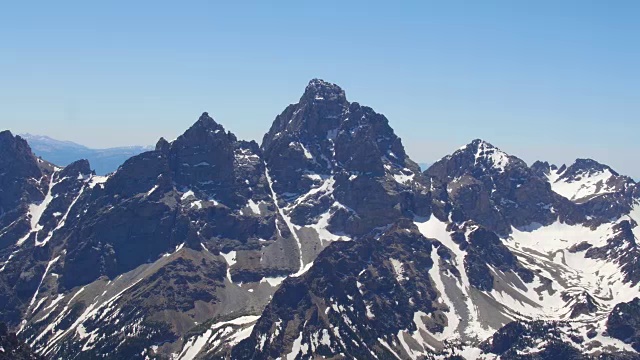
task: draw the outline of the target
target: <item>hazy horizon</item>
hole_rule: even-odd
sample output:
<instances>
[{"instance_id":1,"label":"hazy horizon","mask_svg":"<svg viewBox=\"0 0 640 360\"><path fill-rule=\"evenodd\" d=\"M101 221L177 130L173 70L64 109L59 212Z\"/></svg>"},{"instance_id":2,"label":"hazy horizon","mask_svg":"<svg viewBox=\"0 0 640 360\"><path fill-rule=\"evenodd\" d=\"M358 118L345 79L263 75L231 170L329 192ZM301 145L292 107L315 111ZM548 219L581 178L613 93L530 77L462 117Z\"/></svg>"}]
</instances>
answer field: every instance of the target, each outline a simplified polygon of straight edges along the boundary
<instances>
[{"instance_id":1,"label":"hazy horizon","mask_svg":"<svg viewBox=\"0 0 640 360\"><path fill-rule=\"evenodd\" d=\"M610 4L593 1L542 2L424 3L389 4L374 2L291 3L277 8L261 3L221 4L199 1L183 5L153 2L86 4L81 2L40 4L37 8L21 3L9 3L0 18L0 37L3 41L0 78L0 127L18 133L45 135L95 148L154 144L161 136L172 140L187 129L204 110L240 138L259 142L277 115L289 104L297 102L309 80L318 77L342 86L350 101L356 101L386 115L413 160L431 163L478 137L528 162L543 160L558 164L570 163L577 158L592 158L634 178L640 178L640 159L636 156L640 89L640 49L633 44L640 34L640 25L636 20L640 4L629 1Z\"/></svg>"}]
</instances>

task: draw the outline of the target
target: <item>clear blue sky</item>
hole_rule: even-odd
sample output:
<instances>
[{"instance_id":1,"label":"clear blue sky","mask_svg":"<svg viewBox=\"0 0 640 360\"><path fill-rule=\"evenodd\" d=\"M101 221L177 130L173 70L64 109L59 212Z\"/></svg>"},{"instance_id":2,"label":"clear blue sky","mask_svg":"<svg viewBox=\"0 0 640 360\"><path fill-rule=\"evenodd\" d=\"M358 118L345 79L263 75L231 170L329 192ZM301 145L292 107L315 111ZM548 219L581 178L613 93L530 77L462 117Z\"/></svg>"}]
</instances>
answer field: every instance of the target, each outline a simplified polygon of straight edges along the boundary
<instances>
[{"instance_id":1,"label":"clear blue sky","mask_svg":"<svg viewBox=\"0 0 640 360\"><path fill-rule=\"evenodd\" d=\"M640 1L418 1L414 2L336 1L277 1L278 6L268 6L267 2L161 1L81 1L31 2L17 1L4 3L0 12L0 126L18 133L29 132L77 142L94 147L155 143L160 136L175 138L205 110L241 138L259 140L277 114L288 104L296 102L310 78L318 77L342 85L349 99L369 106L386 115L415 161L434 161L475 138L482 138L529 162L540 158L559 163L589 156L640 179L639 133L640 119Z\"/></svg>"}]
</instances>

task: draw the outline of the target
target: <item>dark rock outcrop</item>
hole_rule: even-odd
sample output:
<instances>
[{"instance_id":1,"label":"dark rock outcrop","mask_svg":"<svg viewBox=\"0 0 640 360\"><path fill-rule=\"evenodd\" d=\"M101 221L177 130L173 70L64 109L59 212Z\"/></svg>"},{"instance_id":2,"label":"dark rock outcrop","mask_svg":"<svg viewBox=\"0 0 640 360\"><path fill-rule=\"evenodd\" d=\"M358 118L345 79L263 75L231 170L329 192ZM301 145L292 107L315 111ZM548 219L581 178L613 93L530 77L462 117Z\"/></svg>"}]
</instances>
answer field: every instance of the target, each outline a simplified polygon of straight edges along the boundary
<instances>
[{"instance_id":1,"label":"dark rock outcrop","mask_svg":"<svg viewBox=\"0 0 640 360\"><path fill-rule=\"evenodd\" d=\"M0 322L0 360L44 360L44 358L36 354L25 343L18 339L15 333L10 333L7 328L6 324Z\"/></svg>"},{"instance_id":2,"label":"dark rock outcrop","mask_svg":"<svg viewBox=\"0 0 640 360\"><path fill-rule=\"evenodd\" d=\"M505 272L511 271L519 275L521 279L529 283L533 281L534 277L534 273L522 265L512 253L505 246L495 233L482 228L477 228L469 234L468 246L466 247L467 253L464 259L464 265L470 280L471 285L480 290L489 291L493 290L493 282L494 280L488 265L492 265L495 269Z\"/></svg>"},{"instance_id":3,"label":"dark rock outcrop","mask_svg":"<svg viewBox=\"0 0 640 360\"><path fill-rule=\"evenodd\" d=\"M480 347L487 353L492 353L500 356L501 359L525 359L556 360L565 359L569 360L588 359L576 348L574 343L562 340L562 332L559 328L559 324L552 322L537 321L530 323L525 323L515 322L508 324L493 335L491 339L483 343ZM520 352L525 352L529 352L525 355L520 355ZM538 345L541 341L544 345L542 346ZM577 338L573 341L580 341Z\"/></svg>"},{"instance_id":4,"label":"dark rock outcrop","mask_svg":"<svg viewBox=\"0 0 640 360\"><path fill-rule=\"evenodd\" d=\"M608 334L613 337L621 340L631 345L636 351L640 352L640 298L636 298L630 302L617 304L609 315L607 321L606 326Z\"/></svg>"}]
</instances>

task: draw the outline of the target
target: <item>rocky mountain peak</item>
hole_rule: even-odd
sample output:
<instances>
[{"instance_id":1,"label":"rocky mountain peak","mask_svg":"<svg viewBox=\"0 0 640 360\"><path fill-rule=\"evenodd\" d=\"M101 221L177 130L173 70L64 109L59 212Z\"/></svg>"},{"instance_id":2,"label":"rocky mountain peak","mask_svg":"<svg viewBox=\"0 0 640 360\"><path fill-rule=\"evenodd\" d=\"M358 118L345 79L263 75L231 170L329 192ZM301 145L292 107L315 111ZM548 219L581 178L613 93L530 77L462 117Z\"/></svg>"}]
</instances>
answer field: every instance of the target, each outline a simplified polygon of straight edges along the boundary
<instances>
[{"instance_id":1,"label":"rocky mountain peak","mask_svg":"<svg viewBox=\"0 0 640 360\"><path fill-rule=\"evenodd\" d=\"M40 171L36 157L32 153L31 149L26 140L18 136L14 136L9 130L0 132L0 154L3 154L0 158L0 170L8 175L15 177L27 177L38 178L40 175Z\"/></svg>"},{"instance_id":2,"label":"rocky mountain peak","mask_svg":"<svg viewBox=\"0 0 640 360\"><path fill-rule=\"evenodd\" d=\"M346 100L344 91L337 85L317 79L311 80L299 102L288 107L275 120L269 132L265 135L262 145L267 162L273 161L271 154L276 152L280 158L284 153L289 160L293 158L306 163L295 168L306 167L308 171L330 173L338 168L345 170L384 174L384 161L395 163L402 168L405 167L406 154L400 140L394 133L385 116L377 113L371 107L363 106L356 102L350 103Z\"/></svg>"},{"instance_id":3,"label":"rocky mountain peak","mask_svg":"<svg viewBox=\"0 0 640 360\"><path fill-rule=\"evenodd\" d=\"M577 159L574 163L569 166L564 165L560 168L550 165L544 170L544 163L537 163L532 166L532 170L550 183L553 191L566 198L574 202L582 204L602 196L622 196L615 203L626 202L630 202L636 184L631 178L621 175L608 166L591 159ZM600 205L593 205L600 208Z\"/></svg>"},{"instance_id":4,"label":"rocky mountain peak","mask_svg":"<svg viewBox=\"0 0 640 360\"><path fill-rule=\"evenodd\" d=\"M520 165L527 165L521 160L511 156L497 147L488 142L481 139L475 139L469 144L458 150L468 155L473 155L474 166L481 166L487 169L492 169L503 172L507 166Z\"/></svg>"},{"instance_id":5,"label":"rocky mountain peak","mask_svg":"<svg viewBox=\"0 0 640 360\"><path fill-rule=\"evenodd\" d=\"M19 136L14 136L10 131L2 131L0 135L0 229L23 215L26 207L25 203L33 203L43 199L46 192L47 182L44 175L52 170L51 164L35 157L26 141Z\"/></svg>"},{"instance_id":6,"label":"rocky mountain peak","mask_svg":"<svg viewBox=\"0 0 640 360\"><path fill-rule=\"evenodd\" d=\"M269 131L263 138L262 148L269 151L274 141L283 141L278 139L288 134L307 140L319 141L334 136L336 130L344 119L344 115L348 110L349 104L346 99L344 91L338 86L318 79L313 79L306 88L298 103L290 105L275 119Z\"/></svg>"},{"instance_id":7,"label":"rocky mountain peak","mask_svg":"<svg viewBox=\"0 0 640 360\"><path fill-rule=\"evenodd\" d=\"M14 138L12 133L8 130L3 130L5 131L0 131L0 143L3 143L8 141Z\"/></svg>"},{"instance_id":8,"label":"rocky mountain peak","mask_svg":"<svg viewBox=\"0 0 640 360\"><path fill-rule=\"evenodd\" d=\"M491 178L495 175L508 173L514 170L527 172L529 169L524 161L514 156L510 155L488 142L481 139L476 139L435 163L425 172L432 176L439 177L447 173L449 180L458 179L466 175L476 178L480 178L489 174Z\"/></svg>"},{"instance_id":9,"label":"rocky mountain peak","mask_svg":"<svg viewBox=\"0 0 640 360\"><path fill-rule=\"evenodd\" d=\"M306 100L321 101L346 101L345 91L339 86L335 84L316 78L311 80L308 84L302 97L302 99Z\"/></svg>"},{"instance_id":10,"label":"rocky mountain peak","mask_svg":"<svg viewBox=\"0 0 640 360\"><path fill-rule=\"evenodd\" d=\"M558 167L557 166L546 161L536 161L530 167L533 172L540 177L543 178L547 177L552 171L557 171Z\"/></svg>"},{"instance_id":11,"label":"rocky mountain peak","mask_svg":"<svg viewBox=\"0 0 640 360\"><path fill-rule=\"evenodd\" d=\"M193 136L197 132L201 132L207 134L216 134L225 133L224 127L215 121L207 112L203 112L201 116L198 119L182 136Z\"/></svg>"},{"instance_id":12,"label":"rocky mountain peak","mask_svg":"<svg viewBox=\"0 0 640 360\"><path fill-rule=\"evenodd\" d=\"M429 206L427 201L421 202L415 198L427 198L428 191L419 168L406 154L400 138L395 134L386 117L369 107L347 101L341 88L321 80L312 80L298 103L289 106L276 118L269 132L265 135L262 145L264 157L269 173L272 187L285 207L284 211L294 225L311 226L322 231L329 228L336 234L364 234L379 226L384 226L400 216L411 216L416 213L427 214ZM384 205L377 207L370 206L371 201Z\"/></svg>"},{"instance_id":13,"label":"rocky mountain peak","mask_svg":"<svg viewBox=\"0 0 640 360\"><path fill-rule=\"evenodd\" d=\"M85 159L81 159L74 162L64 167L60 174L62 178L63 177L85 178L91 176L92 172L91 167L89 161Z\"/></svg>"},{"instance_id":14,"label":"rocky mountain peak","mask_svg":"<svg viewBox=\"0 0 640 360\"><path fill-rule=\"evenodd\" d=\"M481 139L476 139L432 165L425 173L431 180L433 196L444 203L451 203L452 213L457 220L470 219L500 234L510 233L510 226L523 226L533 222L545 224L550 223L555 217L549 204L553 204L554 196L545 180L534 174L524 161L501 150L497 147ZM446 206L442 206L442 211L448 211Z\"/></svg>"},{"instance_id":15,"label":"rocky mountain peak","mask_svg":"<svg viewBox=\"0 0 640 360\"><path fill-rule=\"evenodd\" d=\"M156 144L155 149L157 151L164 153L168 152L168 151L170 147L170 143L163 137L161 137Z\"/></svg>"},{"instance_id":16,"label":"rocky mountain peak","mask_svg":"<svg viewBox=\"0 0 640 360\"><path fill-rule=\"evenodd\" d=\"M561 176L566 177L574 177L578 175L585 174L590 174L599 173L607 171L615 176L619 176L618 173L608 166L598 162L592 159L583 159L579 158L563 172Z\"/></svg>"}]
</instances>

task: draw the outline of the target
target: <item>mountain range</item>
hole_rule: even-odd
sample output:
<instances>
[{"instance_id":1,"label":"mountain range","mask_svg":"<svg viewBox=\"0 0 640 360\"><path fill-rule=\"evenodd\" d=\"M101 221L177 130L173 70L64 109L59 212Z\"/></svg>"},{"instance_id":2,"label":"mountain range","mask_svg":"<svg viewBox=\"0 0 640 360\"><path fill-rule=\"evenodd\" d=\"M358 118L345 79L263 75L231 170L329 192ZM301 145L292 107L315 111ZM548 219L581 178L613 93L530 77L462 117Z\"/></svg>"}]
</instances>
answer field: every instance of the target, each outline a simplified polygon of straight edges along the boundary
<instances>
[{"instance_id":1,"label":"mountain range","mask_svg":"<svg viewBox=\"0 0 640 360\"><path fill-rule=\"evenodd\" d=\"M129 158L146 151L152 150L151 146L134 146L97 149L90 148L70 141L65 141L57 140L47 136L41 135L33 135L28 133L19 135L28 142L34 154L49 162L53 163L59 166L66 166L80 159L85 159L89 161L93 170L98 175L105 175L113 172Z\"/></svg>"},{"instance_id":2,"label":"mountain range","mask_svg":"<svg viewBox=\"0 0 640 360\"><path fill-rule=\"evenodd\" d=\"M423 170L410 158L385 116L348 98L337 84L311 79L299 101L278 115L260 143L240 140L205 112L176 141L159 140L154 149L131 157L108 176L95 175L88 160L78 160L62 167L35 156L26 140L5 130L0 135L0 320L24 342L13 342L19 350L28 345L36 355L54 359L476 359L639 359L640 344L640 248L640 187L634 180L592 160L580 159L566 167L539 161L531 165L483 140L474 140Z\"/></svg>"}]
</instances>

